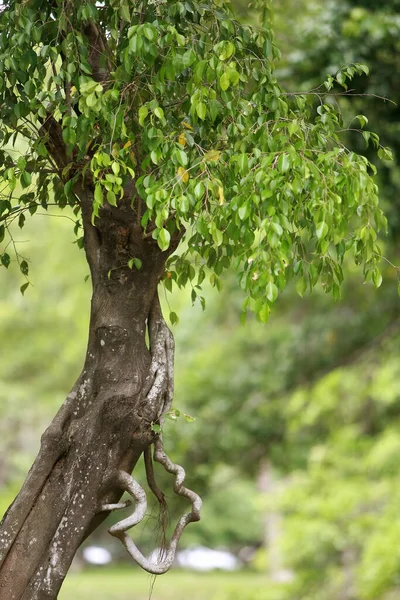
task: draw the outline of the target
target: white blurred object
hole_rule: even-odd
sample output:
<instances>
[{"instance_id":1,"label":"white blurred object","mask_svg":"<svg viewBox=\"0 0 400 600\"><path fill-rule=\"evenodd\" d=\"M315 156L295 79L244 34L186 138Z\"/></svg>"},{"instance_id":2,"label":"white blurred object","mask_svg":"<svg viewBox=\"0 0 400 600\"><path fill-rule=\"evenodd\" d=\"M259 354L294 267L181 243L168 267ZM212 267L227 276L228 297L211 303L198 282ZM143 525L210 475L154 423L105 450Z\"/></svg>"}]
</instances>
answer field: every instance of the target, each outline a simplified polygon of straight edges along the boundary
<instances>
[{"instance_id":1,"label":"white blurred object","mask_svg":"<svg viewBox=\"0 0 400 600\"><path fill-rule=\"evenodd\" d=\"M91 564L96 565L104 565L109 564L112 560L112 556L110 552L106 549L101 547L95 546L89 546L83 549L83 557L85 561Z\"/></svg>"},{"instance_id":2,"label":"white blurred object","mask_svg":"<svg viewBox=\"0 0 400 600\"><path fill-rule=\"evenodd\" d=\"M232 553L220 550L214 550L204 547L199 546L194 548L183 550L177 553L176 560L176 565L184 568L188 568L200 571L210 571L216 569L228 571L233 571L239 568L240 562Z\"/></svg>"}]
</instances>

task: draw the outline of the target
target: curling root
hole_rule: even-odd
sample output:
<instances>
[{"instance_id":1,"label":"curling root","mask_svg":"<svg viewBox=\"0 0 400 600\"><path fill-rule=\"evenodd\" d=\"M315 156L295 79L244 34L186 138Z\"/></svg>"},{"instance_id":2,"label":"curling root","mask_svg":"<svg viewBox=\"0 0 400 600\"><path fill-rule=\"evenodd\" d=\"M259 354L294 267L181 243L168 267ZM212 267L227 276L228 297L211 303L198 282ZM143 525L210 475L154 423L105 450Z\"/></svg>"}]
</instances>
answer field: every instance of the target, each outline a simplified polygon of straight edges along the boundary
<instances>
[{"instance_id":1,"label":"curling root","mask_svg":"<svg viewBox=\"0 0 400 600\"><path fill-rule=\"evenodd\" d=\"M192 508L191 512L183 514L176 526L170 541L166 546L161 562L153 562L144 557L133 541L126 532L142 521L147 511L147 502L145 490L127 473L119 470L117 477L118 484L122 489L130 494L135 501L135 510L130 516L114 525L109 529L109 533L115 537L119 538L129 553L138 565L151 574L163 574L170 568L174 561L178 542L187 524L200 520L201 498L194 492L183 486L185 478L185 471L181 466L173 463L165 453L161 438L158 438L154 444L154 460L163 466L165 470L175 476L174 491L177 495L185 497L191 502ZM101 510L111 510L120 508L125 503L104 505Z\"/></svg>"}]
</instances>

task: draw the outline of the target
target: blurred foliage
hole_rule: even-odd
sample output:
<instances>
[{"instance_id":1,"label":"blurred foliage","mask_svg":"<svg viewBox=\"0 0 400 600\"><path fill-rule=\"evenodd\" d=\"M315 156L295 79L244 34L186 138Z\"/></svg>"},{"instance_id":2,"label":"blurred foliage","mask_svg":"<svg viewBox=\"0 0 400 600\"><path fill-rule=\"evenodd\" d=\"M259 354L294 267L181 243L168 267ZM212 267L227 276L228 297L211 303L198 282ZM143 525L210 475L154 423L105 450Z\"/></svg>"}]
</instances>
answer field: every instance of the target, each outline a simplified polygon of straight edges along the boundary
<instances>
[{"instance_id":1,"label":"blurred foliage","mask_svg":"<svg viewBox=\"0 0 400 600\"><path fill-rule=\"evenodd\" d=\"M384 262L382 286L377 290L369 283L363 285L359 272L348 263L342 302L333 304L320 287L313 296L301 299L291 287L286 289L266 328L250 315L244 328L239 324L243 297L229 275L220 294L206 287L208 310L204 314L198 305L191 307L189 293L166 294L165 304L181 318L174 330L177 342L175 407L197 418L190 424L183 417L165 423L164 438L171 455L187 467L189 485L202 490L205 501L203 521L187 530L182 543L229 547L236 551L244 545L260 546L264 541L262 513L277 512L282 516L279 543L283 566L294 574L291 584L258 584L242 588L233 581L228 591L198 588L213 600L397 600L400 596L400 507L398 460L400 449L400 335L400 309L397 291L398 269ZM15 491L37 448L40 431L61 402L78 371L83 356L87 322L89 284L85 284L86 267L75 246L69 221L44 217L16 240L26 240L20 251L32 257L31 278L35 286L23 299L18 292L17 267L1 278L0 327L4 350L0 364L1 458L2 508ZM276 36L283 51L279 70L291 90L311 89L346 62L368 62L372 77L355 79L357 93L371 93L397 100L400 93L393 75L398 69L399 2L334 2L285 0L274 4ZM373 97L338 98L345 116L350 101L358 112L365 112L385 142L394 148L396 161L384 169L381 186L390 221L391 235L384 245L384 254L395 265L398 233L399 141L398 107ZM272 463L278 486L266 497L257 490L256 482L264 458ZM144 547L151 548L156 523L150 519L147 532L140 533ZM247 10L245 2L238 2L243 19L256 19L256 12ZM96 540L109 543L101 529ZM358 138L349 137L350 142L360 149ZM191 597L198 583L190 585ZM164 488L172 481L161 479ZM50 240L52 254L46 252Z\"/></svg>"},{"instance_id":2,"label":"blurred foliage","mask_svg":"<svg viewBox=\"0 0 400 600\"><path fill-rule=\"evenodd\" d=\"M14 240L21 254L32 258L31 272L33 285L27 297L21 295L19 288L23 280L16 262L12 261L8 273L1 273L0 324L2 347L0 366L0 437L1 441L0 476L0 513L4 512L18 490L24 476L32 461L32 455L38 448L40 435L63 400L74 379L79 373L85 353L91 286L83 280L89 271L83 255L73 243L75 237L68 217L52 210L53 218L46 214L27 224L23 233L13 228Z\"/></svg>"},{"instance_id":3,"label":"blurred foliage","mask_svg":"<svg viewBox=\"0 0 400 600\"><path fill-rule=\"evenodd\" d=\"M398 0L386 0L379 2L368 0L315 0L305 1L284 0L274 3L274 24L282 54L282 59L278 71L279 77L285 81L289 91L305 91L317 88L329 73L334 74L345 64L360 61L370 68L370 75L356 77L349 87L354 97L335 96L348 122L357 111L367 113L371 129L378 132L384 145L390 146L394 153L395 161L380 168L380 188L392 235L397 237L400 232L399 204L400 174L398 166L400 158L400 91L395 75L400 69L400 17ZM355 150L362 152L374 162L373 152L365 147L365 140L356 132L347 132L347 140ZM336 88L334 92L343 95L343 90Z\"/></svg>"}]
</instances>

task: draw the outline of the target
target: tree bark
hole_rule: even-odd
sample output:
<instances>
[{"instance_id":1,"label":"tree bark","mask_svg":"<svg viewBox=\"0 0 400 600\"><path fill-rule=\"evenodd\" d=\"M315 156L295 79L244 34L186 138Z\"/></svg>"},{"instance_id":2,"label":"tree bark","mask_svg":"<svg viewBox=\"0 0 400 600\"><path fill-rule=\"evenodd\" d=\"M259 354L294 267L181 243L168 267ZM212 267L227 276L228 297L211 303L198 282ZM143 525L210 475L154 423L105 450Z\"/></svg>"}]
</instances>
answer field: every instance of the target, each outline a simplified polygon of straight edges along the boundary
<instances>
[{"instance_id":1,"label":"tree bark","mask_svg":"<svg viewBox=\"0 0 400 600\"><path fill-rule=\"evenodd\" d=\"M142 452L156 439L151 424L157 422L166 408L166 382L156 374L166 369L162 359L154 361L162 317L158 303L157 286L163 274L166 259L178 242L178 234L168 252L161 252L155 241L144 236L136 214L126 200L120 206L103 208L96 227L91 224L92 192L82 189L78 191L82 208L85 248L91 271L93 288L87 353L82 373L55 418L42 437L40 451L19 494L4 516L0 529L0 600L55 600L79 544L107 517L102 507L119 501L122 491L117 474L122 471L130 474ZM142 267L129 269L126 263L133 257L141 259ZM146 331L149 330L150 348L146 344Z\"/></svg>"}]
</instances>

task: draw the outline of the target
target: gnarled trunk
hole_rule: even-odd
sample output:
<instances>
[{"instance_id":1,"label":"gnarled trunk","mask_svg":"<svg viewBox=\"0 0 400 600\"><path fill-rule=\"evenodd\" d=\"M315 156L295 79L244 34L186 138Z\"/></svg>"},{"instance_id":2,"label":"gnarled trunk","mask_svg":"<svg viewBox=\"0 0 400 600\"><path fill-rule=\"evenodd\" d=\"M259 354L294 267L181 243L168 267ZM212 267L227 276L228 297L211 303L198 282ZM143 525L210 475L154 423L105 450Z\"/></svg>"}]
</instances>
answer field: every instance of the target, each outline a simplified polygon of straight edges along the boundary
<instances>
[{"instance_id":1,"label":"gnarled trunk","mask_svg":"<svg viewBox=\"0 0 400 600\"><path fill-rule=\"evenodd\" d=\"M103 506L117 502L123 491L117 475L122 471L130 473L141 454L155 439L151 423L157 422L171 399L171 372L166 364L172 360L165 347L165 324L162 319L157 294L157 286L162 275L168 253L160 251L153 239L144 239L135 214L128 204L104 209L95 229L91 223L91 194L81 193L84 228L85 248L92 275L93 291L87 355L82 373L54 420L42 437L41 448L20 493L5 515L0 530L0 600L54 600L57 595L76 551L83 540L108 515ZM141 269L127 267L131 257L140 258ZM146 346L146 330L149 334L150 348Z\"/></svg>"}]
</instances>

